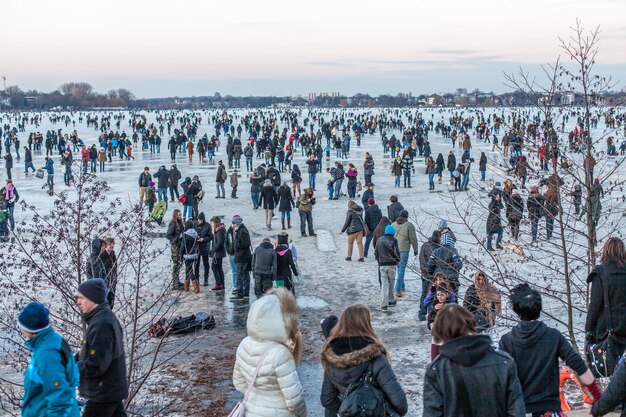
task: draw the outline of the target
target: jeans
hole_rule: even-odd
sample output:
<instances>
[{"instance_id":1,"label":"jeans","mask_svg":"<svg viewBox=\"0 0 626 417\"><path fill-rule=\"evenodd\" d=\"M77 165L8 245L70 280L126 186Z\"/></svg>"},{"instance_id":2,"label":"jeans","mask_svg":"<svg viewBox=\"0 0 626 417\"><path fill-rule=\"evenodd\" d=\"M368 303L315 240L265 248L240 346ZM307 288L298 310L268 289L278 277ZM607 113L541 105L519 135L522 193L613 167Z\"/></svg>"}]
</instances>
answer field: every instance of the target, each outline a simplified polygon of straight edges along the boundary
<instances>
[{"instance_id":1,"label":"jeans","mask_svg":"<svg viewBox=\"0 0 626 417\"><path fill-rule=\"evenodd\" d=\"M90 171L91 173L95 173L96 171L96 163L97 161L95 159L90 161Z\"/></svg>"},{"instance_id":2,"label":"jeans","mask_svg":"<svg viewBox=\"0 0 626 417\"><path fill-rule=\"evenodd\" d=\"M337 198L341 196L341 189L343 181L343 178L339 178L341 179L336 180L334 186L334 197Z\"/></svg>"},{"instance_id":3,"label":"jeans","mask_svg":"<svg viewBox=\"0 0 626 417\"><path fill-rule=\"evenodd\" d=\"M498 248L501 244L503 233L503 232L501 228L498 232L490 233L488 234L487 241L487 249L489 250L493 250L492 242L492 238L495 233L497 236L496 243L496 245Z\"/></svg>"},{"instance_id":4,"label":"jeans","mask_svg":"<svg viewBox=\"0 0 626 417\"><path fill-rule=\"evenodd\" d=\"M47 178L47 182L46 182L48 186L50 192L51 190L51 193L54 189L54 175L52 174L48 174Z\"/></svg>"},{"instance_id":5,"label":"jeans","mask_svg":"<svg viewBox=\"0 0 626 417\"><path fill-rule=\"evenodd\" d=\"M15 208L14 204L11 204L7 206L10 216L9 217L10 227L12 231L13 231L15 227L14 218L14 208Z\"/></svg>"},{"instance_id":6,"label":"jeans","mask_svg":"<svg viewBox=\"0 0 626 417\"><path fill-rule=\"evenodd\" d=\"M252 171L253 169L253 161L252 156L246 156L246 167L247 171Z\"/></svg>"},{"instance_id":7,"label":"jeans","mask_svg":"<svg viewBox=\"0 0 626 417\"><path fill-rule=\"evenodd\" d=\"M405 170L403 174L403 184L404 188L409 187L411 187L411 172Z\"/></svg>"},{"instance_id":8,"label":"jeans","mask_svg":"<svg viewBox=\"0 0 626 417\"><path fill-rule=\"evenodd\" d=\"M224 183L222 182L216 182L217 196L218 197L226 198L225 197L225 192ZM220 191L221 189L221 193L220 195Z\"/></svg>"},{"instance_id":9,"label":"jeans","mask_svg":"<svg viewBox=\"0 0 626 417\"><path fill-rule=\"evenodd\" d=\"M174 196L175 194L176 196L176 200L178 200L179 196L179 192L177 188L177 186L170 186L169 188L171 200L175 201Z\"/></svg>"},{"instance_id":10,"label":"jeans","mask_svg":"<svg viewBox=\"0 0 626 417\"><path fill-rule=\"evenodd\" d=\"M236 265L234 259L234 255L229 255L229 262L233 279L233 288L236 289L237 287L237 272Z\"/></svg>"},{"instance_id":11,"label":"jeans","mask_svg":"<svg viewBox=\"0 0 626 417\"><path fill-rule=\"evenodd\" d=\"M374 235L374 234L373 230L370 230L370 231L366 236L364 251L364 256L367 257L368 255L369 247L373 239Z\"/></svg>"},{"instance_id":12,"label":"jeans","mask_svg":"<svg viewBox=\"0 0 626 417\"><path fill-rule=\"evenodd\" d=\"M167 205L167 188L159 188L157 189L158 197L158 201L165 200L166 202L166 207Z\"/></svg>"},{"instance_id":13,"label":"jeans","mask_svg":"<svg viewBox=\"0 0 626 417\"><path fill-rule=\"evenodd\" d=\"M258 192L251 192L251 198L253 206L256 210L259 206L259 201L260 193Z\"/></svg>"},{"instance_id":14,"label":"jeans","mask_svg":"<svg viewBox=\"0 0 626 417\"><path fill-rule=\"evenodd\" d=\"M430 189L434 190L435 186L434 181L434 173L429 173L428 176L429 183Z\"/></svg>"},{"instance_id":15,"label":"jeans","mask_svg":"<svg viewBox=\"0 0 626 417\"><path fill-rule=\"evenodd\" d=\"M482 170L484 171L480 171L481 175L481 181L485 181L486 179L486 171Z\"/></svg>"},{"instance_id":16,"label":"jeans","mask_svg":"<svg viewBox=\"0 0 626 417\"><path fill-rule=\"evenodd\" d=\"M309 173L309 187L315 190L315 180L316 174L314 173Z\"/></svg>"},{"instance_id":17,"label":"jeans","mask_svg":"<svg viewBox=\"0 0 626 417\"><path fill-rule=\"evenodd\" d=\"M237 274L238 279L237 280L237 292L239 296L249 296L250 290L250 275L249 262L244 262L242 263L235 263Z\"/></svg>"},{"instance_id":18,"label":"jeans","mask_svg":"<svg viewBox=\"0 0 626 417\"><path fill-rule=\"evenodd\" d=\"M99 161L99 170L100 172L104 172L105 168L105 161Z\"/></svg>"},{"instance_id":19,"label":"jeans","mask_svg":"<svg viewBox=\"0 0 626 417\"><path fill-rule=\"evenodd\" d=\"M304 235L306 234L305 228L305 224L308 223L308 229L309 235L313 235L314 234L312 216L312 212L304 212L301 210L299 210L300 218L300 226L301 234Z\"/></svg>"},{"instance_id":20,"label":"jeans","mask_svg":"<svg viewBox=\"0 0 626 417\"><path fill-rule=\"evenodd\" d=\"M397 266L396 276L395 291L400 292L405 290L404 279L406 268L408 263L409 253L408 251L400 252L400 262Z\"/></svg>"},{"instance_id":21,"label":"jeans","mask_svg":"<svg viewBox=\"0 0 626 417\"><path fill-rule=\"evenodd\" d=\"M422 289L420 297L419 306L419 314L418 312L419 317L426 317L427 311L426 307L424 305L424 300L429 290L432 281L432 277L422 272L421 282L422 280Z\"/></svg>"},{"instance_id":22,"label":"jeans","mask_svg":"<svg viewBox=\"0 0 626 417\"><path fill-rule=\"evenodd\" d=\"M348 181L347 187L348 195L348 196L350 199L354 199L356 195L356 193L357 181Z\"/></svg>"},{"instance_id":23,"label":"jeans","mask_svg":"<svg viewBox=\"0 0 626 417\"><path fill-rule=\"evenodd\" d=\"M461 186L461 190L467 191L469 182L469 174L464 174L462 180Z\"/></svg>"},{"instance_id":24,"label":"jeans","mask_svg":"<svg viewBox=\"0 0 626 417\"><path fill-rule=\"evenodd\" d=\"M183 219L191 219L193 216L193 207L189 205L184 205L183 208Z\"/></svg>"},{"instance_id":25,"label":"jeans","mask_svg":"<svg viewBox=\"0 0 626 417\"><path fill-rule=\"evenodd\" d=\"M280 212L281 216L281 221L284 221L285 219L286 218L289 223L291 221L290 214L292 212L288 211L282 211Z\"/></svg>"},{"instance_id":26,"label":"jeans","mask_svg":"<svg viewBox=\"0 0 626 417\"><path fill-rule=\"evenodd\" d=\"M396 175L395 178L395 182L394 186L396 187L400 187L401 183L401 177L400 175Z\"/></svg>"},{"instance_id":27,"label":"jeans","mask_svg":"<svg viewBox=\"0 0 626 417\"><path fill-rule=\"evenodd\" d=\"M551 239L553 233L554 225L554 217L553 217L549 214L547 215L546 216L546 227L547 239Z\"/></svg>"},{"instance_id":28,"label":"jeans","mask_svg":"<svg viewBox=\"0 0 626 417\"><path fill-rule=\"evenodd\" d=\"M385 307L389 305L389 301L390 302L394 300L393 288L394 286L396 270L396 266L379 266L379 270L381 286L381 307Z\"/></svg>"},{"instance_id":29,"label":"jeans","mask_svg":"<svg viewBox=\"0 0 626 417\"><path fill-rule=\"evenodd\" d=\"M535 219L531 220L531 231L532 241L535 242L536 242L537 238L538 228L538 223L539 219Z\"/></svg>"}]
</instances>

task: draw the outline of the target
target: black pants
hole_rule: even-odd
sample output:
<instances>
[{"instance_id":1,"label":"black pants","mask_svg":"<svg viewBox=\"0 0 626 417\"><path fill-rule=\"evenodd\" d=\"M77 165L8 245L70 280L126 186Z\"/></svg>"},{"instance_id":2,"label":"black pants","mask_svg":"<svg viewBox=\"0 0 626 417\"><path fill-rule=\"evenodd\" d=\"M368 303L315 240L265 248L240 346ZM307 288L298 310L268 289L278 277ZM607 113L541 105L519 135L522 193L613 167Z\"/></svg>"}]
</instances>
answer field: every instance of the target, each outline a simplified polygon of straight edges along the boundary
<instances>
[{"instance_id":1,"label":"black pants","mask_svg":"<svg viewBox=\"0 0 626 417\"><path fill-rule=\"evenodd\" d=\"M198 276L195 274L195 270L194 266L197 260L184 260L185 270L185 281L193 280L197 280Z\"/></svg>"},{"instance_id":2,"label":"black pants","mask_svg":"<svg viewBox=\"0 0 626 417\"><path fill-rule=\"evenodd\" d=\"M200 264L202 260L204 276L203 274L204 280L208 280L210 267L209 259L209 255L207 254L199 254L198 260L196 261L195 268L195 275L199 280L200 274L199 275L200 269Z\"/></svg>"},{"instance_id":3,"label":"black pants","mask_svg":"<svg viewBox=\"0 0 626 417\"><path fill-rule=\"evenodd\" d=\"M249 296L250 290L250 262L241 262L243 263L236 262L237 280L237 291L239 296Z\"/></svg>"},{"instance_id":4,"label":"black pants","mask_svg":"<svg viewBox=\"0 0 626 417\"><path fill-rule=\"evenodd\" d=\"M171 200L173 201L177 201L179 197L179 192L176 185L176 187L172 186L171 186L169 188ZM176 199L174 199L174 195L176 195Z\"/></svg>"},{"instance_id":5,"label":"black pants","mask_svg":"<svg viewBox=\"0 0 626 417\"><path fill-rule=\"evenodd\" d=\"M212 258L212 269L213 273L216 283L217 286L224 286L224 280L223 263L222 265L223 258L214 258L216 257Z\"/></svg>"},{"instance_id":6,"label":"black pants","mask_svg":"<svg viewBox=\"0 0 626 417\"><path fill-rule=\"evenodd\" d=\"M127 417L124 406L122 401L110 403L96 403L91 401L87 401L83 413L83 417Z\"/></svg>"},{"instance_id":7,"label":"black pants","mask_svg":"<svg viewBox=\"0 0 626 417\"><path fill-rule=\"evenodd\" d=\"M264 293L273 287L273 274L260 274L254 273L254 288L255 296L258 298L262 297Z\"/></svg>"}]
</instances>

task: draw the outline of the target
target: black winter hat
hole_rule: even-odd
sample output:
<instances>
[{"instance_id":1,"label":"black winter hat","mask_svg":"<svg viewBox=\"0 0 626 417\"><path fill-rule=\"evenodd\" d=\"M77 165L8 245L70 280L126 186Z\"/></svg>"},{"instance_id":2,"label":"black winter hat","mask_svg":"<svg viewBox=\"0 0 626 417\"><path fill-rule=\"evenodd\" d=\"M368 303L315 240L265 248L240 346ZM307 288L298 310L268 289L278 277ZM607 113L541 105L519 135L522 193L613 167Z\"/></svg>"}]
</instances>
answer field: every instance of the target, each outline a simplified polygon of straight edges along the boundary
<instances>
[{"instance_id":1,"label":"black winter hat","mask_svg":"<svg viewBox=\"0 0 626 417\"><path fill-rule=\"evenodd\" d=\"M278 244L288 244L289 240L288 234L280 234L277 236L277 240Z\"/></svg>"},{"instance_id":2,"label":"black winter hat","mask_svg":"<svg viewBox=\"0 0 626 417\"><path fill-rule=\"evenodd\" d=\"M187 222L185 224L185 231L188 230L195 228L192 220L187 220Z\"/></svg>"},{"instance_id":3,"label":"black winter hat","mask_svg":"<svg viewBox=\"0 0 626 417\"><path fill-rule=\"evenodd\" d=\"M206 221L206 218L204 212L200 212L198 215L198 220Z\"/></svg>"},{"instance_id":4,"label":"black winter hat","mask_svg":"<svg viewBox=\"0 0 626 417\"><path fill-rule=\"evenodd\" d=\"M409 214L407 210L402 210L401 212L400 210L399 217L409 218Z\"/></svg>"},{"instance_id":5,"label":"black winter hat","mask_svg":"<svg viewBox=\"0 0 626 417\"><path fill-rule=\"evenodd\" d=\"M103 304L106 300L107 295L108 291L106 282L101 278L95 278L84 281L78 288L78 292L84 296L88 299L96 304Z\"/></svg>"},{"instance_id":6,"label":"black winter hat","mask_svg":"<svg viewBox=\"0 0 626 417\"><path fill-rule=\"evenodd\" d=\"M19 315L17 324L24 331L35 334L49 327L49 310L43 305L36 302L32 302L26 305Z\"/></svg>"},{"instance_id":7,"label":"black winter hat","mask_svg":"<svg viewBox=\"0 0 626 417\"><path fill-rule=\"evenodd\" d=\"M329 337L332 330L334 328L338 321L338 317L335 315L330 315L322 320L320 324L325 338Z\"/></svg>"}]
</instances>

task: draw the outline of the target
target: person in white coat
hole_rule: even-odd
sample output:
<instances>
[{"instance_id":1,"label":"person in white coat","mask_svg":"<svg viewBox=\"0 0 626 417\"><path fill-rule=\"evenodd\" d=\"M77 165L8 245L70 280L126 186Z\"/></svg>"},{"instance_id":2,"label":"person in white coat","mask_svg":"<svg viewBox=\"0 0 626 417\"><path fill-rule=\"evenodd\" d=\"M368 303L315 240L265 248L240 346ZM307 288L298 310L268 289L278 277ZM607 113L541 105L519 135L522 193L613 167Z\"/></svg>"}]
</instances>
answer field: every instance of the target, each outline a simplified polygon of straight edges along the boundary
<instances>
[{"instance_id":1,"label":"person in white coat","mask_svg":"<svg viewBox=\"0 0 626 417\"><path fill-rule=\"evenodd\" d=\"M248 336L239 344L233 374L234 387L240 392L245 393L253 379L258 365L263 360L246 403L246 417L307 417L307 409L297 371L296 366L300 359L302 349L297 306L295 299L291 293L283 288L276 288L267 292L265 296L254 302L250 308L247 320L247 328Z\"/></svg>"}]
</instances>

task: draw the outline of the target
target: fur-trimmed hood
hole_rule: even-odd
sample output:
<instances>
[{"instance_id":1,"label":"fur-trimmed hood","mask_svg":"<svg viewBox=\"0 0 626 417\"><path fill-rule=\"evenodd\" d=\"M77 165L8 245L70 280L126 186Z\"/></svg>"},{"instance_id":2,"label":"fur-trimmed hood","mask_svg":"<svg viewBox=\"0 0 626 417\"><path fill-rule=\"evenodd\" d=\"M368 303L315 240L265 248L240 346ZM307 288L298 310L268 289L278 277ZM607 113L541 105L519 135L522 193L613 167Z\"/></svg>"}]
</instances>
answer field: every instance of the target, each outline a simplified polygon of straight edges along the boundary
<instances>
[{"instance_id":1,"label":"fur-trimmed hood","mask_svg":"<svg viewBox=\"0 0 626 417\"><path fill-rule=\"evenodd\" d=\"M386 348L382 345L369 339L358 337L350 337L346 338L339 338L334 340L327 346L323 352L323 356L329 364L337 368L342 369L353 367L369 362L378 356L382 355L386 355Z\"/></svg>"}]
</instances>

